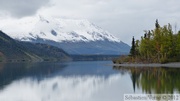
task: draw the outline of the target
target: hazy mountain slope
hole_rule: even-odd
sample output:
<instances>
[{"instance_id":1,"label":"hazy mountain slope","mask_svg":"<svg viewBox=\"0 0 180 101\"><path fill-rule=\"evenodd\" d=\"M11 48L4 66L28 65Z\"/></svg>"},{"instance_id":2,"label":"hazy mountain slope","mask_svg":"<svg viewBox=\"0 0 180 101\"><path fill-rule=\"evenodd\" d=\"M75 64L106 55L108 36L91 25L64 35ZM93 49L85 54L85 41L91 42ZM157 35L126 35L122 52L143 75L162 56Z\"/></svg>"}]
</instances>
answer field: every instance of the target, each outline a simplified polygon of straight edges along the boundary
<instances>
[{"instance_id":1,"label":"hazy mountain slope","mask_svg":"<svg viewBox=\"0 0 180 101\"><path fill-rule=\"evenodd\" d=\"M45 40L38 38L40 39L33 40L30 42L39 43L45 43L61 48L63 48L63 50L70 54L79 55L85 54L84 55L90 54L93 55L91 54L104 55L113 55L128 54L129 52L129 46L124 43L113 42L107 41L98 41L82 42L84 41L76 42L57 42L49 40Z\"/></svg>"}]
</instances>

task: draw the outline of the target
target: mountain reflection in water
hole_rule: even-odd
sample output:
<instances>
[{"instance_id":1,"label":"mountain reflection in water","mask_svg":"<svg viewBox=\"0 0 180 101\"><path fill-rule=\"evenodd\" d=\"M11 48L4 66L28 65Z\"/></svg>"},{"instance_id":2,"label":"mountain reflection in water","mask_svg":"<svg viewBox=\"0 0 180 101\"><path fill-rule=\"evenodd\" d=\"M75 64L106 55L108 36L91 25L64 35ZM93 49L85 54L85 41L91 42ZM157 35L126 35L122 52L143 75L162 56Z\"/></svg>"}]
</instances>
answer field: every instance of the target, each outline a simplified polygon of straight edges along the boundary
<instances>
[{"instance_id":1,"label":"mountain reflection in water","mask_svg":"<svg viewBox=\"0 0 180 101\"><path fill-rule=\"evenodd\" d=\"M16 80L29 77L37 79L41 79L46 77L53 76L54 73L61 71L67 66L66 64L58 63L9 63L7 64L1 64L0 67L0 88L9 84L13 81Z\"/></svg>"},{"instance_id":2,"label":"mountain reflection in water","mask_svg":"<svg viewBox=\"0 0 180 101\"><path fill-rule=\"evenodd\" d=\"M122 76L118 75L111 75L110 77L106 78L102 76L86 76L80 77L82 76L63 77L63 76L42 80L38 82L38 81L30 79L23 79L19 81L16 81L10 84L6 89L1 92L0 93L0 101L50 101L103 101L117 101L122 98L117 91L121 89L117 89L117 84L121 83L119 82ZM111 87L114 85L116 87Z\"/></svg>"},{"instance_id":3,"label":"mountain reflection in water","mask_svg":"<svg viewBox=\"0 0 180 101\"><path fill-rule=\"evenodd\" d=\"M14 63L12 64L5 64L1 68L0 76L1 80L0 85L1 83L0 94L0 101L102 101L100 100L107 101L118 101L123 99L123 92L131 91L131 83L129 80L124 82L125 79L129 79L128 75L123 77L118 71L112 69L112 66L108 66L105 64L110 64L111 61L80 61L78 62L56 63L37 63L23 64L19 63L19 64ZM127 87L127 83L129 85L128 89L120 89Z\"/></svg>"},{"instance_id":4,"label":"mountain reflection in water","mask_svg":"<svg viewBox=\"0 0 180 101\"><path fill-rule=\"evenodd\" d=\"M161 67L163 68L157 67L159 68L151 67L114 67L106 64L112 64L112 61L75 61L77 62L57 63L20 63L0 64L0 101L122 101L125 94L167 94L165 93L171 94L180 92L180 79L179 81L180 74L180 70L177 68L169 68Z\"/></svg>"}]
</instances>

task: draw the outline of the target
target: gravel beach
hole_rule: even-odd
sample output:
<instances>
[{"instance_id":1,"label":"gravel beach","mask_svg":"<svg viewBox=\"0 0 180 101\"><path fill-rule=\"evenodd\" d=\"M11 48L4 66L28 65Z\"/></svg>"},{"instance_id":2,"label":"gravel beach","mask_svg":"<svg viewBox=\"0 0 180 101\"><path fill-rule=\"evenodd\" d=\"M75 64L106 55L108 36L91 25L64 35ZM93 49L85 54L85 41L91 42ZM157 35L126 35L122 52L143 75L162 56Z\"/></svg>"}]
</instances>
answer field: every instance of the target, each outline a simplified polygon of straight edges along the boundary
<instances>
[{"instance_id":1,"label":"gravel beach","mask_svg":"<svg viewBox=\"0 0 180 101\"><path fill-rule=\"evenodd\" d=\"M180 68L180 62L176 62L172 63L168 63L164 64L156 63L145 64L131 63L127 64L129 63L125 64L113 64L113 66L117 66L130 67L169 67Z\"/></svg>"}]
</instances>

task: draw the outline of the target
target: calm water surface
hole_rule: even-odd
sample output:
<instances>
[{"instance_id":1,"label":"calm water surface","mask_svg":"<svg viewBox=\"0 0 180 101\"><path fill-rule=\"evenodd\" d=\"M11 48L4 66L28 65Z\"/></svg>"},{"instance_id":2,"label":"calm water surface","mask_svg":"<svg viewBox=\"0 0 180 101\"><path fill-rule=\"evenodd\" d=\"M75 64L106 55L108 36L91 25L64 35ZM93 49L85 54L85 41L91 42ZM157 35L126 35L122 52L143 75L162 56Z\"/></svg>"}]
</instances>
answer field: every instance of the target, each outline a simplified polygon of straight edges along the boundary
<instances>
[{"instance_id":1,"label":"calm water surface","mask_svg":"<svg viewBox=\"0 0 180 101\"><path fill-rule=\"evenodd\" d=\"M147 67L115 67L108 65L113 63L110 61L84 61L82 62L78 62L56 63L22 63L0 64L0 101L123 101L123 95L126 94L175 94L173 93L179 94L180 90L180 69L176 68L169 68L161 67L163 68Z\"/></svg>"}]
</instances>

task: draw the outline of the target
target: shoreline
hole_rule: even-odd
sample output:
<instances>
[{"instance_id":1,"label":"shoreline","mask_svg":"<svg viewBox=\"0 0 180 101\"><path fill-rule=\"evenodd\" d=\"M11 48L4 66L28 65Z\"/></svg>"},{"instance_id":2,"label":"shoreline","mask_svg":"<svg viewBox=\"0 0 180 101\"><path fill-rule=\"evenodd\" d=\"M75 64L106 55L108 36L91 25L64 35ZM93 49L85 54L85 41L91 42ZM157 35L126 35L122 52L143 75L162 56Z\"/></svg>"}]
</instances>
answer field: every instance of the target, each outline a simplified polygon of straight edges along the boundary
<instances>
[{"instance_id":1,"label":"shoreline","mask_svg":"<svg viewBox=\"0 0 180 101\"><path fill-rule=\"evenodd\" d=\"M150 63L146 64L136 63L129 63L117 64L113 64L113 66L117 66L128 67L167 67L180 68L180 62L174 62L172 63L161 64L159 63Z\"/></svg>"}]
</instances>

